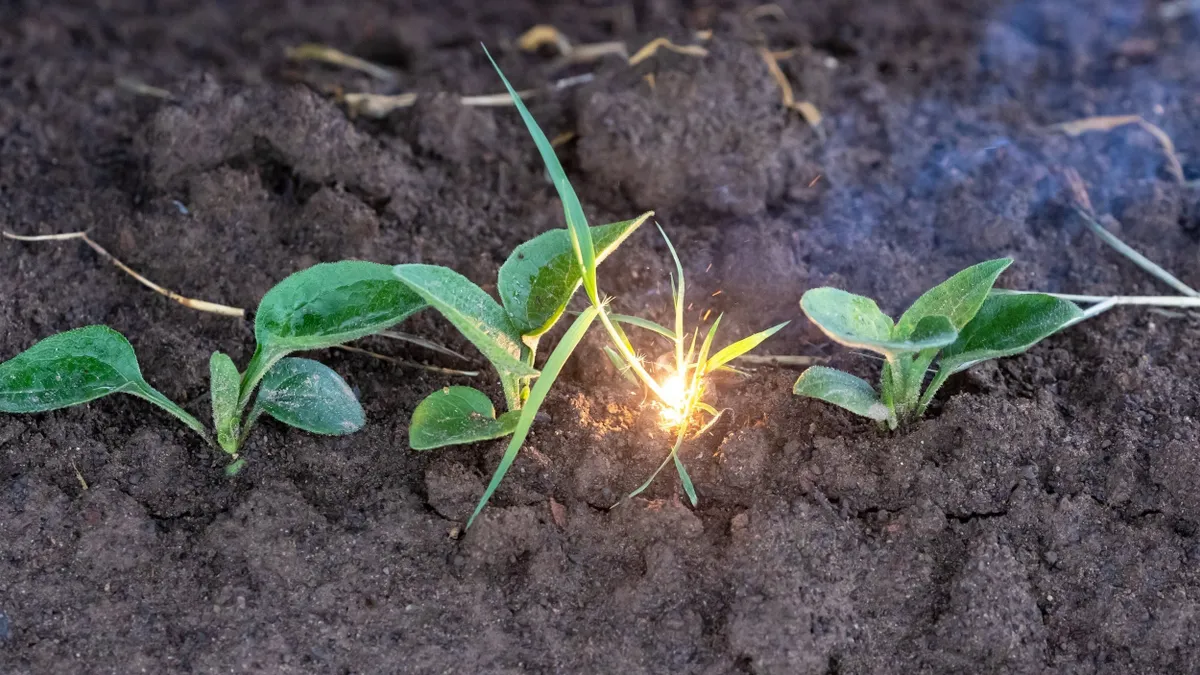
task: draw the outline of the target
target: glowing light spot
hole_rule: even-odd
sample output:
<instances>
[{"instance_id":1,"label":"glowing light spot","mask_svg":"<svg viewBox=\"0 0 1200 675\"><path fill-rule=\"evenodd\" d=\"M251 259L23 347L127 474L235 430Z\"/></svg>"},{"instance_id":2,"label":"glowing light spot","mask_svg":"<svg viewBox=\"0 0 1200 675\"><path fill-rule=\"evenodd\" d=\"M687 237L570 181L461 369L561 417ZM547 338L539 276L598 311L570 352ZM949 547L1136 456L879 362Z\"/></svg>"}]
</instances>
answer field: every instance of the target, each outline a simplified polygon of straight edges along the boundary
<instances>
[{"instance_id":1,"label":"glowing light spot","mask_svg":"<svg viewBox=\"0 0 1200 675\"><path fill-rule=\"evenodd\" d=\"M676 373L667 378L660 386L664 397L661 414L662 420L665 426L670 427L677 426L685 421L684 411L689 395L687 384L683 375Z\"/></svg>"}]
</instances>

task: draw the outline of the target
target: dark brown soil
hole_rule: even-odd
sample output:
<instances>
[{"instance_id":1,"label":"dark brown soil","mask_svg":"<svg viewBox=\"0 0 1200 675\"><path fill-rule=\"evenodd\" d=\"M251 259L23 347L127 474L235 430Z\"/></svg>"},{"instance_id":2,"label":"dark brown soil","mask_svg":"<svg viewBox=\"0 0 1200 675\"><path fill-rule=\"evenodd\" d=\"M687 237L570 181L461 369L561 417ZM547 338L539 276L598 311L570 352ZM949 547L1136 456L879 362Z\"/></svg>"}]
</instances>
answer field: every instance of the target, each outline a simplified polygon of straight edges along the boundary
<instances>
[{"instance_id":1,"label":"dark brown soil","mask_svg":"<svg viewBox=\"0 0 1200 675\"><path fill-rule=\"evenodd\" d=\"M1184 673L1200 664L1200 324L1195 317L1119 309L1017 356L953 379L930 417L907 432L886 434L838 409L790 395L794 371L763 370L752 381L716 383L712 402L737 411L684 451L702 499L698 510L681 506L676 477L665 474L642 499L607 510L661 462L670 444L650 408L612 372L592 335L565 371L532 438L484 516L465 537L453 539L503 451L502 441L418 455L406 446L408 416L426 392L453 382L480 386L501 400L491 378L465 381L333 350L320 355L360 391L370 423L359 435L330 440L265 423L248 446L248 470L229 480L216 453L169 417L132 398L116 398L52 414L0 417L0 673ZM876 297L892 312L961 266L1004 254L1018 259L1002 284L1071 293L1161 293L1167 290L1097 241L1070 212L1060 168L1076 168L1120 235L1194 286L1200 283L1200 188L1176 182L1154 137L1135 128L1068 139L1044 126L1095 114L1141 114L1171 135L1189 181L1200 175L1200 14L1162 20L1158 2L1031 0L982 7L958 0L781 2L786 17L743 18L747 5L657 1L565 7L535 2L160 2L52 3L12 0L0 4L0 225L26 234L84 230L153 280L192 296L249 308L278 279L316 262L346 258L447 264L486 286L512 246L561 223L560 207L513 109L461 107L453 96L430 96L382 121L352 120L321 87L372 87L366 76L284 61L285 46L324 42L398 69L397 91L491 93L500 89L478 43L487 42L518 87L595 69L595 81L532 105L550 135L578 133L560 152L594 223L655 209L686 261L695 318L722 310L727 339L791 318L768 352L823 355L867 377L879 364L830 345L798 313L802 291L826 283ZM146 291L79 244L0 244L0 357L7 358L50 333L105 322L131 338L149 381L198 414L206 414L207 355L223 349L244 365L253 344L250 324L188 310ZM692 29L713 29L706 59L665 52L630 70L619 59L556 70L553 53L520 54L512 41L534 23L553 23L578 42L618 39L636 47L661 34L689 44ZM603 285L626 311L667 317L669 257L652 228L645 228L602 267ZM781 63L798 93L823 111L822 137L779 104L779 92L755 50L759 30L772 49L798 49ZM427 312L403 329L470 351L439 317ZM416 348L371 338L365 345L397 357L457 365ZM172 91L174 102L134 94L113 84L124 76Z\"/></svg>"}]
</instances>

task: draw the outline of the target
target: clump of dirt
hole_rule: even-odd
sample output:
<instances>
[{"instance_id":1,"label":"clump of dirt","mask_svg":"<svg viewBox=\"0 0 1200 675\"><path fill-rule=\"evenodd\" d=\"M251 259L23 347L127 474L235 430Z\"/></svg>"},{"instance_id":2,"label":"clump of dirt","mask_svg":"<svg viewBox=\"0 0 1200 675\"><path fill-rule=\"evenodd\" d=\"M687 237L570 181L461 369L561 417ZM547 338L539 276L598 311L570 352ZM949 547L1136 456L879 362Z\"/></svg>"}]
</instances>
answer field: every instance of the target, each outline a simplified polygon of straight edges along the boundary
<instances>
[{"instance_id":1,"label":"clump of dirt","mask_svg":"<svg viewBox=\"0 0 1200 675\"><path fill-rule=\"evenodd\" d=\"M502 440L417 454L407 447L407 418L428 391L468 383L501 400L495 377L459 378L331 350L320 355L361 393L369 425L355 436L325 439L265 422L246 448L248 469L229 480L214 452L171 418L129 397L36 416L0 417L0 672L680 672L695 673L1186 672L1197 659L1200 442L1199 323L1194 315L1121 309L1081 324L1029 351L953 378L924 422L890 434L835 408L790 394L795 371L760 368L751 379L713 378L710 402L732 412L682 451L702 501L690 509L669 469L643 497L615 505L661 463L672 442L654 407L610 369L591 334L567 366L507 479L470 533L460 531L504 449ZM317 262L347 258L450 265L491 291L498 267L515 245L561 223L561 208L514 110L462 106L455 96L501 90L477 43L485 40L518 88L593 69L592 82L529 100L549 136L576 134L558 149L593 222L609 222L653 208L685 259L692 321L702 326L723 312L723 341L792 319L765 347L776 353L816 355L873 380L879 363L832 345L798 313L803 290L827 283L877 298L893 313L952 272L991 256L1016 257L1001 285L1065 292L1151 294L1167 290L1099 242L1073 214L1063 168L1078 170L1107 227L1194 286L1198 285L1200 31L1192 17L1164 17L1157 6L1041 0L967 7L953 1L778 3L779 12L742 3L571 7L510 1L413 8L399 15L386 3L204 3L192 6L7 4L0 13L0 224L23 233L83 230L148 277L188 295L248 308L283 276ZM0 243L0 359L66 328L104 322L131 337L148 380L197 414L207 414L207 356L218 348L245 364L253 341L248 321L195 313L149 293L81 245ZM658 234L647 226L601 267L602 284L621 310L668 320L670 263ZM519 53L514 39L535 23L552 22L576 43L622 39L633 49L659 35L707 47L703 59L664 50L633 69L616 59L560 67L553 52ZM1070 139L1047 126L1095 114L1140 114L1170 134L1189 184L1177 182L1156 139L1135 126ZM285 46L322 41L395 68L396 83L281 60ZM421 92L416 104L379 121L351 117L329 87ZM787 108L757 49L775 49L799 99L815 102L825 118L817 131ZM471 346L431 312L401 327L470 354ZM365 347L405 359L464 365L416 347L372 338ZM114 83L128 76L171 91L170 100L136 95ZM638 347L653 358L664 344L635 334Z\"/></svg>"}]
</instances>

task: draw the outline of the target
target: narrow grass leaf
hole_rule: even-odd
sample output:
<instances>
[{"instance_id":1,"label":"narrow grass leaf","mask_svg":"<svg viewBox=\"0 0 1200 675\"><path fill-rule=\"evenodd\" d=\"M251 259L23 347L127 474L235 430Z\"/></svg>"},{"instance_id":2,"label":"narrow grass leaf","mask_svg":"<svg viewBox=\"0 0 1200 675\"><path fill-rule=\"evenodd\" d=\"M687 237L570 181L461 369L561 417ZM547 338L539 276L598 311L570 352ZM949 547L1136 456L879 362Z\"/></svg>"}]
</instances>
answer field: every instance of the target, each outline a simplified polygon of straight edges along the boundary
<instances>
[{"instance_id":1,"label":"narrow grass leaf","mask_svg":"<svg viewBox=\"0 0 1200 675\"><path fill-rule=\"evenodd\" d=\"M603 350L618 373L625 379L634 384L640 383L637 377L631 372L631 368L624 362L619 354L609 346L605 345Z\"/></svg>"},{"instance_id":2,"label":"narrow grass leaf","mask_svg":"<svg viewBox=\"0 0 1200 675\"><path fill-rule=\"evenodd\" d=\"M652 331L672 341L676 340L676 334L669 329L655 322L639 317L621 314L610 314L608 316L614 322L638 327Z\"/></svg>"},{"instance_id":3,"label":"narrow grass leaf","mask_svg":"<svg viewBox=\"0 0 1200 675\"><path fill-rule=\"evenodd\" d=\"M527 437L534 420L550 389L560 373L565 363L597 316L598 310L593 306L586 309L573 323L549 357L542 369L540 377L533 383L528 400L521 411L513 432L513 436L490 482L466 525L468 529L494 493L506 473L511 466Z\"/></svg>"},{"instance_id":4,"label":"narrow grass leaf","mask_svg":"<svg viewBox=\"0 0 1200 675\"><path fill-rule=\"evenodd\" d=\"M527 109L520 97L499 68L485 46L484 51L504 84L536 145L563 204L565 216L574 249L578 258L586 291L593 304L598 304L596 271L597 261L591 234L579 200L555 153L552 145Z\"/></svg>"},{"instance_id":5,"label":"narrow grass leaf","mask_svg":"<svg viewBox=\"0 0 1200 675\"><path fill-rule=\"evenodd\" d=\"M723 366L727 363L749 352L790 323L789 321L777 325L737 341L723 348L708 359L705 370L711 372Z\"/></svg>"},{"instance_id":6,"label":"narrow grass leaf","mask_svg":"<svg viewBox=\"0 0 1200 675\"><path fill-rule=\"evenodd\" d=\"M685 332L684 313L685 291L685 280L682 265L675 249L672 243L661 226L655 223L668 247L676 268L677 280L673 285L673 301L675 313L675 335L682 336ZM677 368L683 368L684 358L682 340L676 340L676 352Z\"/></svg>"}]
</instances>

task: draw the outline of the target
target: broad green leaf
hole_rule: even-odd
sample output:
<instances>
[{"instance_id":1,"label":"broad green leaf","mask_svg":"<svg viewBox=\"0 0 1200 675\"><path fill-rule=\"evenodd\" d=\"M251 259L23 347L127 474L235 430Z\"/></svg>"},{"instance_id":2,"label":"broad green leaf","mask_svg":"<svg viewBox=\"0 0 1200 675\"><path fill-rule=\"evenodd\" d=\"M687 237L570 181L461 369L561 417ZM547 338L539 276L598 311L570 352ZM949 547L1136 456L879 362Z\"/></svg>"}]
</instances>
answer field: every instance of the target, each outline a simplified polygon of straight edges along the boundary
<instances>
[{"instance_id":1,"label":"broad green leaf","mask_svg":"<svg viewBox=\"0 0 1200 675\"><path fill-rule=\"evenodd\" d=\"M949 317L938 315L930 315L921 318L913 329L908 338L902 341L893 340L892 344L896 346L897 350L905 353L933 349L947 345L957 339L958 333Z\"/></svg>"},{"instance_id":2,"label":"broad green leaf","mask_svg":"<svg viewBox=\"0 0 1200 675\"><path fill-rule=\"evenodd\" d=\"M17 413L43 412L82 404L115 393L126 393L152 402L182 421L208 441L208 434L203 424L152 387L144 380L133 348L125 337L106 326L97 325L72 330L43 339L25 351L0 365L0 412Z\"/></svg>"},{"instance_id":3,"label":"broad green leaf","mask_svg":"<svg viewBox=\"0 0 1200 675\"><path fill-rule=\"evenodd\" d=\"M498 290L503 306L522 335L533 337L540 335L551 328L559 318L581 282L581 269L567 229L556 229L544 233L518 246L500 269L498 277ZM651 214L646 213L636 219L593 227L591 231L596 251L596 264L600 263L634 232Z\"/></svg>"},{"instance_id":4,"label":"broad green leaf","mask_svg":"<svg viewBox=\"0 0 1200 675\"><path fill-rule=\"evenodd\" d=\"M725 347L709 358L704 371L711 372L731 361L747 353L791 322L784 322L770 328L737 341Z\"/></svg>"},{"instance_id":5,"label":"broad green leaf","mask_svg":"<svg viewBox=\"0 0 1200 675\"><path fill-rule=\"evenodd\" d=\"M943 350L938 372L920 398L918 414L922 414L949 376L982 361L1022 353L1039 341L1083 317L1085 312L1071 302L1043 294L991 294L974 318L964 329L957 340Z\"/></svg>"},{"instance_id":6,"label":"broad green leaf","mask_svg":"<svg viewBox=\"0 0 1200 675\"><path fill-rule=\"evenodd\" d=\"M133 348L122 335L105 326L90 326L61 333L42 340L24 352L0 365L0 411L12 413L42 412L81 404L114 393L127 392L144 382Z\"/></svg>"},{"instance_id":7,"label":"broad green leaf","mask_svg":"<svg viewBox=\"0 0 1200 675\"><path fill-rule=\"evenodd\" d=\"M1083 315L1082 310L1071 302L1043 294L1023 294L1019 295L992 295L987 298L973 320L964 328L955 342L943 349L940 367L952 374L980 361L1022 353L1037 343Z\"/></svg>"},{"instance_id":8,"label":"broad green leaf","mask_svg":"<svg viewBox=\"0 0 1200 675\"><path fill-rule=\"evenodd\" d=\"M852 347L861 347L878 351L885 351L873 347L890 341L893 321L880 310L874 300L829 287L809 289L803 294L800 304L807 317L832 339Z\"/></svg>"},{"instance_id":9,"label":"broad green leaf","mask_svg":"<svg viewBox=\"0 0 1200 675\"><path fill-rule=\"evenodd\" d=\"M467 386L451 386L432 393L419 403L413 413L409 429L409 446L415 450L428 450L450 445L471 443L503 437L512 433L519 418L519 412L509 412L497 418L493 404L483 392Z\"/></svg>"},{"instance_id":10,"label":"broad green leaf","mask_svg":"<svg viewBox=\"0 0 1200 675\"><path fill-rule=\"evenodd\" d=\"M521 410L509 444L484 493L466 524L468 529L485 506L512 464L525 441L536 416L552 385L559 375L565 363L597 316L598 312L595 306L590 306L574 321L547 360L540 375L531 388L529 397L525 405Z\"/></svg>"},{"instance_id":11,"label":"broad green leaf","mask_svg":"<svg viewBox=\"0 0 1200 675\"><path fill-rule=\"evenodd\" d=\"M277 361L292 352L319 349L342 344L389 328L427 306L420 296L395 277L390 266L361 260L319 264L291 275L268 291L261 300L255 318L256 350L243 376L238 409L244 409L258 383Z\"/></svg>"},{"instance_id":12,"label":"broad green leaf","mask_svg":"<svg viewBox=\"0 0 1200 675\"><path fill-rule=\"evenodd\" d=\"M404 264L393 267L394 275L441 313L488 358L498 371L518 377L536 376L538 372L521 360L522 344L521 334L504 309L489 295L465 277L450 269L438 266L419 264Z\"/></svg>"},{"instance_id":13,"label":"broad green leaf","mask_svg":"<svg viewBox=\"0 0 1200 675\"><path fill-rule=\"evenodd\" d=\"M1011 258L1001 258L980 263L964 269L928 291L916 300L898 321L892 335L896 339L907 339L923 317L934 315L947 316L957 330L962 330L979 310L999 275L1013 262Z\"/></svg>"},{"instance_id":14,"label":"broad green leaf","mask_svg":"<svg viewBox=\"0 0 1200 675\"><path fill-rule=\"evenodd\" d=\"M259 304L255 319L256 339L261 347L277 351L304 351L335 346L381 331L399 323L427 305L420 296L395 277L391 266L363 261L342 261L319 264L289 276L266 293Z\"/></svg>"},{"instance_id":15,"label":"broad green leaf","mask_svg":"<svg viewBox=\"0 0 1200 675\"><path fill-rule=\"evenodd\" d=\"M238 450L239 423L238 406L241 376L236 366L229 356L220 352L214 352L210 359L210 388L214 427L216 431L217 441L221 448L230 454L237 454Z\"/></svg>"},{"instance_id":16,"label":"broad green leaf","mask_svg":"<svg viewBox=\"0 0 1200 675\"><path fill-rule=\"evenodd\" d=\"M839 370L815 365L803 372L793 387L794 394L814 398L837 405L858 415L877 421L885 421L888 417L888 410L869 383L862 379Z\"/></svg>"},{"instance_id":17,"label":"broad green leaf","mask_svg":"<svg viewBox=\"0 0 1200 675\"><path fill-rule=\"evenodd\" d=\"M286 358L279 361L263 378L255 406L283 423L314 433L328 435L345 435L360 430L366 421L363 410L351 389L339 375L328 367L316 361L300 358Z\"/></svg>"},{"instance_id":18,"label":"broad green leaf","mask_svg":"<svg viewBox=\"0 0 1200 675\"><path fill-rule=\"evenodd\" d=\"M589 298L593 304L598 304L596 271L597 261L591 231L587 224L580 202L556 155L553 147L523 103L519 95L507 80L485 47L485 52L503 82L537 147L548 172L562 201L570 238L582 272L583 283Z\"/></svg>"},{"instance_id":19,"label":"broad green leaf","mask_svg":"<svg viewBox=\"0 0 1200 675\"><path fill-rule=\"evenodd\" d=\"M891 355L907 353L947 345L955 339L956 333L950 320L945 317L926 317L928 321L922 321L907 339L892 339L893 328L891 319L881 312L874 301L868 298L832 288L827 287L808 290L802 297L801 306L807 316L831 338L845 345Z\"/></svg>"}]
</instances>

